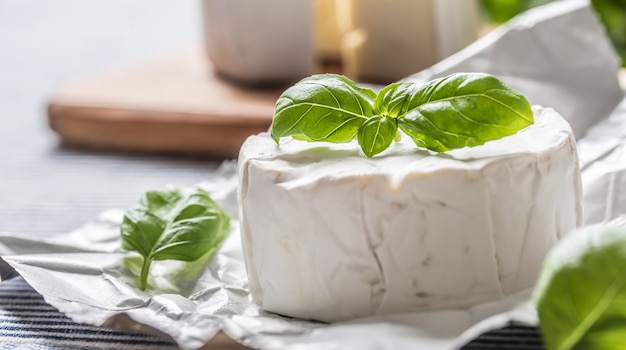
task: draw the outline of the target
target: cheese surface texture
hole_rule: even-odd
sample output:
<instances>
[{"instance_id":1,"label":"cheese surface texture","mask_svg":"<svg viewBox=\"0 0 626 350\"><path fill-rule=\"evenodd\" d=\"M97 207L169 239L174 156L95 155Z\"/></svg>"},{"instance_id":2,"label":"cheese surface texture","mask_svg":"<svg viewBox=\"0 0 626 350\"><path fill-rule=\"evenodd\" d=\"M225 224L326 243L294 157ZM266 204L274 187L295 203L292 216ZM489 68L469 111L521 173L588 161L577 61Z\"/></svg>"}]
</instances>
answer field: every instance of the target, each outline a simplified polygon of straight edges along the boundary
<instances>
[{"instance_id":1,"label":"cheese surface texture","mask_svg":"<svg viewBox=\"0 0 626 350\"><path fill-rule=\"evenodd\" d=\"M568 123L553 110L535 107L535 124L513 135L475 147L458 149L439 154L417 148L407 136L379 155L369 159L364 156L355 142L345 144L311 143L284 138L278 146L267 134L252 136L242 146L239 159L239 199L243 245L252 297L264 309L288 316L332 322L370 315L469 306L485 301L496 300L534 285L544 256L560 238L579 224L582 217L580 175L574 136Z\"/></svg>"}]
</instances>

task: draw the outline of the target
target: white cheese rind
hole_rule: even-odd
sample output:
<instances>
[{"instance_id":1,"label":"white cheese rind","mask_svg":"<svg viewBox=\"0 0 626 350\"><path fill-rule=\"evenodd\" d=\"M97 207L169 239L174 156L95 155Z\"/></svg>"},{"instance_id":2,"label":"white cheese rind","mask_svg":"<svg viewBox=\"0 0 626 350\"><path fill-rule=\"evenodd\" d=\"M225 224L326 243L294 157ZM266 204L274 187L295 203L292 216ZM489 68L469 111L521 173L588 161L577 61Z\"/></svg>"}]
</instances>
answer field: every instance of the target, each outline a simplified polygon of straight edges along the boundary
<instances>
[{"instance_id":1,"label":"white cheese rind","mask_svg":"<svg viewBox=\"0 0 626 350\"><path fill-rule=\"evenodd\" d=\"M266 310L295 317L331 322L369 315L443 308L465 307L488 300L495 300L533 285L545 253L565 234L579 224L582 216L580 178L575 142L570 126L552 109L535 108L536 123L517 134L476 147L461 149L439 154L417 149L407 138L374 158L364 158L356 144L320 144L284 139L278 147L266 134L250 137L241 148L239 168L242 238L252 298Z\"/></svg>"}]
</instances>

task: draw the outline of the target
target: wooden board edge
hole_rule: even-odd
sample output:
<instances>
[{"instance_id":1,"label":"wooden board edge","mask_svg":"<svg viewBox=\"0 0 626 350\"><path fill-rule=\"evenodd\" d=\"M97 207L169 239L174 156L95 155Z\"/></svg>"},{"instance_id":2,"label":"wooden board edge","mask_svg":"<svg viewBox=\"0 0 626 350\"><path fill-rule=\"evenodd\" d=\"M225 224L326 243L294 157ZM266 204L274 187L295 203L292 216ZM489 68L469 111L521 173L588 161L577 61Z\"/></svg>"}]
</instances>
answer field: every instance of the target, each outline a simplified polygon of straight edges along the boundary
<instances>
[{"instance_id":1,"label":"wooden board edge","mask_svg":"<svg viewBox=\"0 0 626 350\"><path fill-rule=\"evenodd\" d=\"M62 143L67 145L97 149L142 152L207 156L221 158L236 158L243 141L250 135L265 131L270 127L271 119L245 118L245 122L231 122L215 123L211 120L206 122L193 113L179 112L167 112L108 108L84 106L70 106L52 102L48 106L48 122L50 127L59 137ZM186 123L172 122L176 120L185 119ZM116 115L120 118L110 118Z\"/></svg>"}]
</instances>

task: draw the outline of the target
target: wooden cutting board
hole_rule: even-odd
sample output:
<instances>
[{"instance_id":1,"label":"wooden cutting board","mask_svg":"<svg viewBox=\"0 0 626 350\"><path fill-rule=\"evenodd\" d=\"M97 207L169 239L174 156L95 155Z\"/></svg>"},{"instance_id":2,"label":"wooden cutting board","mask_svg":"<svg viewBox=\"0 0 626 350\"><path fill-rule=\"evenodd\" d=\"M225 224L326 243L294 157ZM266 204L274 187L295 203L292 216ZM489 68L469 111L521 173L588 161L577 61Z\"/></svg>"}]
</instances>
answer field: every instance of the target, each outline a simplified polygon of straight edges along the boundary
<instances>
[{"instance_id":1,"label":"wooden cutting board","mask_svg":"<svg viewBox=\"0 0 626 350\"><path fill-rule=\"evenodd\" d=\"M62 143L67 145L100 149L208 156L218 158L236 158L241 144L248 135L267 130L271 122L276 99L287 86L268 88L245 88L224 80L217 76L201 49L189 49L128 68L75 82L61 89L49 102L48 113L50 126L58 135ZM340 72L339 67L323 66L322 71ZM626 87L626 71L621 70L620 79Z\"/></svg>"},{"instance_id":2,"label":"wooden cutting board","mask_svg":"<svg viewBox=\"0 0 626 350\"><path fill-rule=\"evenodd\" d=\"M50 127L57 133L62 143L68 145L113 150L140 151L210 156L220 158L236 158L240 146L247 136L268 129L272 119L275 101L286 86L269 88L246 88L226 81L217 76L201 50L190 49L115 72L93 77L70 84L59 91L49 102L48 113Z\"/></svg>"}]
</instances>

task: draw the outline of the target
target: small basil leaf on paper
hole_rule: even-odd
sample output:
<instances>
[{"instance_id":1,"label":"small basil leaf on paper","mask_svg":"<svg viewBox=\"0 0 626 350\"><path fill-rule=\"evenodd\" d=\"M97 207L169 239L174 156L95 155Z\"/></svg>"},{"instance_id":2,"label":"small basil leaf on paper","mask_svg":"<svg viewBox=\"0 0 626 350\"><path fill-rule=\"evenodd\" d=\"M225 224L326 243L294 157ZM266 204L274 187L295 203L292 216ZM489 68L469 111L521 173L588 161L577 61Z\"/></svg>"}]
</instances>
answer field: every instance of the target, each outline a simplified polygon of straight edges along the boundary
<instances>
[{"instance_id":1,"label":"small basil leaf on paper","mask_svg":"<svg viewBox=\"0 0 626 350\"><path fill-rule=\"evenodd\" d=\"M403 115L408 111L410 98L415 92L416 84L407 82L400 82L391 84L383 88L378 94L374 102L374 111L375 115L390 116L395 118Z\"/></svg>"},{"instance_id":2,"label":"small basil leaf on paper","mask_svg":"<svg viewBox=\"0 0 626 350\"><path fill-rule=\"evenodd\" d=\"M373 105L376 93L370 89L358 87L353 81L343 76L334 74L318 74L304 79L289 88L281 95L277 101L271 128L271 136L278 143L281 136L292 136L300 140L313 141L322 141L338 143L349 142L355 138L359 128L363 122L373 115Z\"/></svg>"},{"instance_id":3,"label":"small basil leaf on paper","mask_svg":"<svg viewBox=\"0 0 626 350\"><path fill-rule=\"evenodd\" d=\"M398 128L397 123L397 119L389 117L377 116L373 116L362 124L358 131L358 142L367 157L371 157L387 149L396 136Z\"/></svg>"},{"instance_id":4,"label":"small basil leaf on paper","mask_svg":"<svg viewBox=\"0 0 626 350\"><path fill-rule=\"evenodd\" d=\"M176 260L188 262L196 260L205 255L210 254L218 248L229 232L230 218L210 197L206 192L200 189L185 191L172 187L161 190L156 190L145 193L138 203L126 212L121 227L122 249L139 253L143 258L143 262L139 280L139 289L145 289L151 262L159 260Z\"/></svg>"},{"instance_id":5,"label":"small basil leaf on paper","mask_svg":"<svg viewBox=\"0 0 626 350\"><path fill-rule=\"evenodd\" d=\"M548 254L533 296L539 316L541 333L548 350L614 350L626 348L626 227L590 226L569 234Z\"/></svg>"},{"instance_id":6,"label":"small basil leaf on paper","mask_svg":"<svg viewBox=\"0 0 626 350\"><path fill-rule=\"evenodd\" d=\"M534 122L533 114L529 103L523 95L507 86L493 76L479 73L458 73L428 83L410 97L408 111L399 121L399 128L412 138L418 146L441 152L456 148L481 145L486 142L514 134Z\"/></svg>"}]
</instances>

